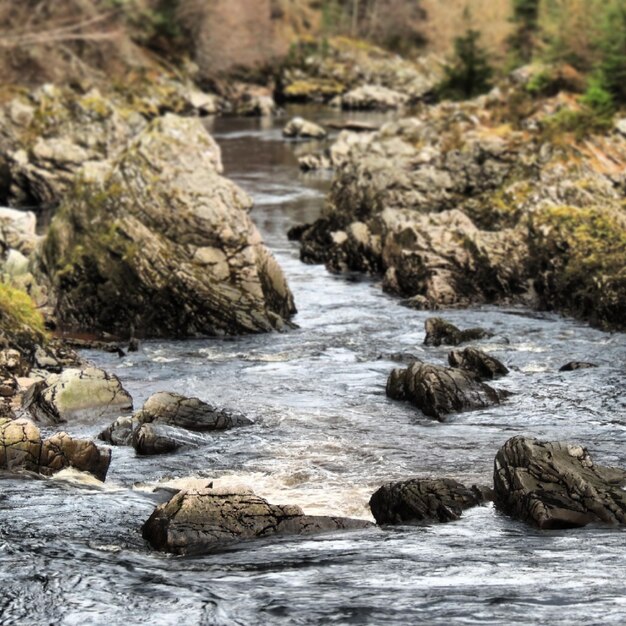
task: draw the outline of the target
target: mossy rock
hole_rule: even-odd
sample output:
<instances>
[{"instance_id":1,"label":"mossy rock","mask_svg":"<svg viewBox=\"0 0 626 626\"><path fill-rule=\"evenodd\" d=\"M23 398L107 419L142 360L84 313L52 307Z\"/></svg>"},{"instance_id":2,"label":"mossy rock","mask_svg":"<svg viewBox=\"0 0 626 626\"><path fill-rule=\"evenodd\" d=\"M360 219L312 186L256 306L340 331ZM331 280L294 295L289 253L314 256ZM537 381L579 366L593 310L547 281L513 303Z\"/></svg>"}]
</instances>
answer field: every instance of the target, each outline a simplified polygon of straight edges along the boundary
<instances>
[{"instance_id":1,"label":"mossy rock","mask_svg":"<svg viewBox=\"0 0 626 626\"><path fill-rule=\"evenodd\" d=\"M536 286L546 306L568 312L602 327L622 330L626 329L626 214L618 209L603 207L581 208L562 206L544 208L532 215L529 232L532 270L537 277Z\"/></svg>"},{"instance_id":2,"label":"mossy rock","mask_svg":"<svg viewBox=\"0 0 626 626\"><path fill-rule=\"evenodd\" d=\"M5 283L0 282L0 343L4 347L13 348L28 354L33 353L37 345L46 344L47 338L43 317L28 294Z\"/></svg>"}]
</instances>

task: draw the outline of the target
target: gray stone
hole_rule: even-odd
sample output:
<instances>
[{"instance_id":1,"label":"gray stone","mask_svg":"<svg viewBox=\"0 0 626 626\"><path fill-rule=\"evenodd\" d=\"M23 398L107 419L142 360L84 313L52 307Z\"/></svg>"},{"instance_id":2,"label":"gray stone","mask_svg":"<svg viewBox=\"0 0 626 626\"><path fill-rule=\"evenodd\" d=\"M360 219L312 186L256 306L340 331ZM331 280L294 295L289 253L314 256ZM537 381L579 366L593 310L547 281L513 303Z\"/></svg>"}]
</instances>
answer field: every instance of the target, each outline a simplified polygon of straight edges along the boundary
<instances>
[{"instance_id":1,"label":"gray stone","mask_svg":"<svg viewBox=\"0 0 626 626\"><path fill-rule=\"evenodd\" d=\"M509 371L501 361L494 357L480 350L473 348L466 348L463 350L455 350L450 352L448 356L449 366L462 369L475 374L480 380L492 379L506 375Z\"/></svg>"}]
</instances>

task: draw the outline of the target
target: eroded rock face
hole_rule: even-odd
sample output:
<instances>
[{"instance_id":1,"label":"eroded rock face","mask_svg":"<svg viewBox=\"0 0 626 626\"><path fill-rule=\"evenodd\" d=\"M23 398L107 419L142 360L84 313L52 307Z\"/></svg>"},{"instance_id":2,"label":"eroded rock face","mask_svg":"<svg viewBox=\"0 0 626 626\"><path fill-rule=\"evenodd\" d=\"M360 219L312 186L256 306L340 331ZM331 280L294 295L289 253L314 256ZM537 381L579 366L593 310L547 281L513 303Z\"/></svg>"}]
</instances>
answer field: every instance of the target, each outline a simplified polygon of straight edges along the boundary
<instances>
[{"instance_id":1,"label":"eroded rock face","mask_svg":"<svg viewBox=\"0 0 626 626\"><path fill-rule=\"evenodd\" d=\"M431 346L439 346L443 345L454 346L471 341L479 340L493 336L493 334L481 328L476 328L461 330L454 325L441 318L428 318L425 322L425 334L424 345Z\"/></svg>"},{"instance_id":2,"label":"eroded rock face","mask_svg":"<svg viewBox=\"0 0 626 626\"><path fill-rule=\"evenodd\" d=\"M67 369L58 375L53 374L45 380L32 385L24 396L23 405L35 419L46 424L55 424L75 420L96 420L110 418L121 413L130 412L133 407L132 399L117 377L97 368Z\"/></svg>"},{"instance_id":3,"label":"eroded rock face","mask_svg":"<svg viewBox=\"0 0 626 626\"><path fill-rule=\"evenodd\" d=\"M386 390L387 396L396 400L407 400L416 406L427 416L443 421L448 414L483 408L500 403L506 394L478 381L475 376L458 369L446 368L423 363L413 363L406 369L394 369L388 379Z\"/></svg>"},{"instance_id":4,"label":"eroded rock face","mask_svg":"<svg viewBox=\"0 0 626 626\"><path fill-rule=\"evenodd\" d=\"M295 117L289 121L282 131L283 136L287 138L299 138L322 139L326 137L327 133L322 127L301 117Z\"/></svg>"},{"instance_id":5,"label":"eroded rock face","mask_svg":"<svg viewBox=\"0 0 626 626\"><path fill-rule=\"evenodd\" d=\"M396 524L422 522L447 522L459 519L463 510L484 503L488 490L475 487L469 488L455 480L449 479L412 479L407 481L386 484L376 491L370 499L370 508L378 524Z\"/></svg>"},{"instance_id":6,"label":"eroded rock face","mask_svg":"<svg viewBox=\"0 0 626 626\"><path fill-rule=\"evenodd\" d=\"M448 361L451 367L462 369L474 374L481 380L493 379L506 375L509 371L507 367L498 359L480 350L473 348L467 348L462 351L458 350L451 351L448 356Z\"/></svg>"},{"instance_id":7,"label":"eroded rock face","mask_svg":"<svg viewBox=\"0 0 626 626\"><path fill-rule=\"evenodd\" d=\"M626 482L626 470L595 465L584 447L560 442L545 442L522 437L513 437L496 454L494 474L495 502L499 508L513 517L545 529L581 527L591 523L626 524L626 492L621 488Z\"/></svg>"},{"instance_id":8,"label":"eroded rock face","mask_svg":"<svg viewBox=\"0 0 626 626\"><path fill-rule=\"evenodd\" d=\"M183 491L174 496L170 501L157 507L142 529L143 535L155 549L178 554L199 554L214 551L234 542L277 535L300 535L342 530L369 528L372 523L353 519L305 515L299 507L287 505L273 505L250 492L231 493L213 489L204 489L196 491Z\"/></svg>"},{"instance_id":9,"label":"eroded rock face","mask_svg":"<svg viewBox=\"0 0 626 626\"><path fill-rule=\"evenodd\" d=\"M153 121L117 159L82 171L83 181L77 185L57 214L44 243L42 266L56 296L55 314L63 327L108 331L119 335L166 336L232 334L282 329L296 307L280 267L262 242L259 233L246 214L253 202L241 189L220 175L221 165L219 149L199 120L168 115Z\"/></svg>"},{"instance_id":10,"label":"eroded rock face","mask_svg":"<svg viewBox=\"0 0 626 626\"><path fill-rule=\"evenodd\" d=\"M0 468L12 471L26 470L49 476L68 467L91 473L101 481L105 480L111 458L111 450L99 447L89 440L75 439L66 433L57 433L46 439L42 439L39 429L31 420L21 419L12 420L0 418Z\"/></svg>"}]
</instances>

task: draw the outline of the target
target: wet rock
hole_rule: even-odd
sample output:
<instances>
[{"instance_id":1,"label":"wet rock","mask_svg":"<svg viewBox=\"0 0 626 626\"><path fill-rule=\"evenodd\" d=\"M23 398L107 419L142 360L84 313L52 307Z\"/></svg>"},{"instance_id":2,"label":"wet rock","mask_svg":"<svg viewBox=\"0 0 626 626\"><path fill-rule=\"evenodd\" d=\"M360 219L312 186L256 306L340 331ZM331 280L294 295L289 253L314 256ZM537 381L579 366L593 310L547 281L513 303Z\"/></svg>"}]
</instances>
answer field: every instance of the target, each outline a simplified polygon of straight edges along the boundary
<instances>
[{"instance_id":1,"label":"wet rock","mask_svg":"<svg viewBox=\"0 0 626 626\"><path fill-rule=\"evenodd\" d=\"M329 169L333 166L331 160L326 154L308 154L298 158L298 163L301 170L305 172L310 171L314 171L322 169Z\"/></svg>"},{"instance_id":2,"label":"wet rock","mask_svg":"<svg viewBox=\"0 0 626 626\"><path fill-rule=\"evenodd\" d=\"M138 429L140 425L137 419L132 416L120 416L109 426L98 435L99 439L115 446L128 446L132 445L133 435L134 431Z\"/></svg>"},{"instance_id":3,"label":"wet rock","mask_svg":"<svg viewBox=\"0 0 626 626\"><path fill-rule=\"evenodd\" d=\"M480 350L470 347L462 351L458 350L451 351L448 356L449 365L454 368L459 368L475 374L480 380L492 379L506 375L509 371L507 367L499 360L491 356Z\"/></svg>"},{"instance_id":4,"label":"wet rock","mask_svg":"<svg viewBox=\"0 0 626 626\"><path fill-rule=\"evenodd\" d=\"M572 361L562 366L559 370L560 372L575 371L573 370L583 369L596 368L597 365L590 363L586 362Z\"/></svg>"},{"instance_id":5,"label":"wet rock","mask_svg":"<svg viewBox=\"0 0 626 626\"><path fill-rule=\"evenodd\" d=\"M31 421L24 419L13 420L4 418L0 420L0 467L7 470L14 471L22 469L35 472L39 471L39 465L42 441L39 429Z\"/></svg>"},{"instance_id":6,"label":"wet rock","mask_svg":"<svg viewBox=\"0 0 626 626\"><path fill-rule=\"evenodd\" d=\"M493 334L481 328L476 328L461 330L454 325L441 318L428 318L425 322L425 334L424 345L431 346L437 346L446 345L455 346L470 341L479 340L493 336Z\"/></svg>"},{"instance_id":7,"label":"wet rock","mask_svg":"<svg viewBox=\"0 0 626 626\"><path fill-rule=\"evenodd\" d=\"M38 382L31 386L23 397L23 406L34 418L47 424L54 424L74 420L98 420L112 417L132 410L132 398L123 387L118 377L96 368L68 369L58 375L52 374L44 381Z\"/></svg>"},{"instance_id":8,"label":"wet rock","mask_svg":"<svg viewBox=\"0 0 626 626\"><path fill-rule=\"evenodd\" d=\"M287 123L282 132L284 137L291 138L299 138L322 139L326 137L326 131L320 126L301 117L295 117Z\"/></svg>"},{"instance_id":9,"label":"wet rock","mask_svg":"<svg viewBox=\"0 0 626 626\"><path fill-rule=\"evenodd\" d=\"M137 420L142 424L151 423L159 423L199 432L229 429L235 427L249 425L253 423L242 414L218 408L197 398L191 398L170 392L158 392L150 397L145 403L141 410L136 415Z\"/></svg>"},{"instance_id":10,"label":"wet rock","mask_svg":"<svg viewBox=\"0 0 626 626\"><path fill-rule=\"evenodd\" d=\"M406 369L396 369L391 372L387 382L386 392L388 397L397 400L407 400L416 406L427 416L444 421L447 414L489 407L500 402L508 395L476 380L475 376L458 369L451 369L423 363L414 363Z\"/></svg>"},{"instance_id":11,"label":"wet rock","mask_svg":"<svg viewBox=\"0 0 626 626\"><path fill-rule=\"evenodd\" d=\"M31 420L21 419L12 420L0 418L0 468L12 471L26 470L46 475L51 475L63 469L70 467L92 474L101 481L105 480L111 457L110 449L98 447L90 440L74 439L66 433L57 433L43 441L38 427Z\"/></svg>"},{"instance_id":12,"label":"wet rock","mask_svg":"<svg viewBox=\"0 0 626 626\"><path fill-rule=\"evenodd\" d=\"M283 329L296 308L281 268L265 246L247 214L253 202L242 190L218 173L222 170L219 149L199 119L166 115L155 120L132 141L119 157L100 167L82 170L82 182L70 193L52 223L43 246L41 265L55 298L55 314L61 326L77 330L103 331L122 336L175 336L232 334Z\"/></svg>"},{"instance_id":13,"label":"wet rock","mask_svg":"<svg viewBox=\"0 0 626 626\"><path fill-rule=\"evenodd\" d=\"M626 470L595 465L585 447L558 442L545 442L523 437L513 437L496 454L494 474L495 502L500 509L511 516L544 529L573 528L593 523L626 524L626 491L622 488L626 481Z\"/></svg>"},{"instance_id":14,"label":"wet rock","mask_svg":"<svg viewBox=\"0 0 626 626\"><path fill-rule=\"evenodd\" d=\"M341 106L343 109L356 110L380 110L397 109L402 107L407 104L409 97L405 94L377 85L364 85L348 92L341 97Z\"/></svg>"},{"instance_id":15,"label":"wet rock","mask_svg":"<svg viewBox=\"0 0 626 626\"><path fill-rule=\"evenodd\" d=\"M407 481L386 484L376 491L370 499L370 508L377 524L396 524L422 522L447 522L459 519L464 510L485 502L485 491L475 487L469 488L453 479L412 479Z\"/></svg>"},{"instance_id":16,"label":"wet rock","mask_svg":"<svg viewBox=\"0 0 626 626\"><path fill-rule=\"evenodd\" d=\"M354 519L305 515L299 507L287 505L274 505L248 491L235 493L225 490L204 489L196 491L182 491L165 504L157 507L142 529L143 536L155 549L178 554L198 554L211 552L238 541L274 536L311 534L324 532L368 528L372 523Z\"/></svg>"},{"instance_id":17,"label":"wet rock","mask_svg":"<svg viewBox=\"0 0 626 626\"><path fill-rule=\"evenodd\" d=\"M40 466L40 473L47 475L52 474L70 466L80 471L89 472L101 481L105 481L111 459L111 452L110 448L98 447L94 442L83 439L75 439L65 432L60 432L46 439L42 443Z\"/></svg>"},{"instance_id":18,"label":"wet rock","mask_svg":"<svg viewBox=\"0 0 626 626\"><path fill-rule=\"evenodd\" d=\"M175 451L181 448L195 448L206 444L208 440L201 434L181 428L161 423L145 423L135 422L136 426L132 429L132 436L131 443L137 453L141 455L154 455L163 454Z\"/></svg>"}]
</instances>

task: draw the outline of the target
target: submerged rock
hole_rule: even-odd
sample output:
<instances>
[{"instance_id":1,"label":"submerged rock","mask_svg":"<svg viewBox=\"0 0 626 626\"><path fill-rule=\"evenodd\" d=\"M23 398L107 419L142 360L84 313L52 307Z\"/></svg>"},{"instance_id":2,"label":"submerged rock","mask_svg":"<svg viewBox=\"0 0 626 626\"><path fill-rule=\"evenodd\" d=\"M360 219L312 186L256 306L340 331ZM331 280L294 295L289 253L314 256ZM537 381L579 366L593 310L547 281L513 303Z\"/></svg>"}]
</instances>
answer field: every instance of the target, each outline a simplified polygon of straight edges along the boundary
<instances>
[{"instance_id":1,"label":"submerged rock","mask_svg":"<svg viewBox=\"0 0 626 626\"><path fill-rule=\"evenodd\" d=\"M133 404L131 396L123 387L118 377L97 368L90 367L85 369L66 369L59 375L54 374L30 387L23 399L23 407L37 420L49 424L56 424L73 420L96 420L112 417L132 410Z\"/></svg>"},{"instance_id":2,"label":"submerged rock","mask_svg":"<svg viewBox=\"0 0 626 626\"><path fill-rule=\"evenodd\" d=\"M459 519L463 510L484 503L488 489L480 489L475 486L469 488L453 479L412 479L406 481L386 484L376 491L369 500L370 508L378 524L396 524L420 522L447 522Z\"/></svg>"},{"instance_id":3,"label":"submerged rock","mask_svg":"<svg viewBox=\"0 0 626 626\"><path fill-rule=\"evenodd\" d=\"M299 507L288 505L273 505L249 491L235 493L216 489L204 489L196 491L183 491L174 496L170 501L156 508L142 529L143 536L155 549L178 554L201 554L217 550L234 542L278 535L299 535L344 530L368 528L373 524L366 521L346 518L305 515Z\"/></svg>"},{"instance_id":4,"label":"submerged rock","mask_svg":"<svg viewBox=\"0 0 626 626\"><path fill-rule=\"evenodd\" d=\"M99 480L104 481L110 464L111 456L111 449L98 447L91 441L83 439L75 439L66 433L57 433L46 439L42 439L39 428L29 420L23 419L12 420L0 418L0 467L12 471L26 470L46 475L51 475L63 469L70 467L93 474Z\"/></svg>"},{"instance_id":5,"label":"submerged rock","mask_svg":"<svg viewBox=\"0 0 626 626\"><path fill-rule=\"evenodd\" d=\"M580 369L586 369L595 368L598 366L592 363L584 362L572 361L562 366L559 370L560 372L573 371Z\"/></svg>"},{"instance_id":6,"label":"submerged rock","mask_svg":"<svg viewBox=\"0 0 626 626\"><path fill-rule=\"evenodd\" d=\"M508 395L476 380L475 376L458 369L452 369L418 362L412 364L406 369L396 369L391 372L387 382L386 392L388 397L397 400L407 400L416 406L427 416L444 421L447 414L489 407L500 402Z\"/></svg>"},{"instance_id":7,"label":"submerged rock","mask_svg":"<svg viewBox=\"0 0 626 626\"><path fill-rule=\"evenodd\" d=\"M459 368L475 374L480 380L491 379L506 375L509 371L507 367L500 361L496 358L480 350L470 347L462 351L458 350L451 351L448 356L448 360L450 367Z\"/></svg>"},{"instance_id":8,"label":"submerged rock","mask_svg":"<svg viewBox=\"0 0 626 626\"><path fill-rule=\"evenodd\" d=\"M322 127L301 117L295 117L289 121L282 131L283 136L289 138L301 138L322 139L326 137L327 133Z\"/></svg>"},{"instance_id":9,"label":"submerged rock","mask_svg":"<svg viewBox=\"0 0 626 626\"><path fill-rule=\"evenodd\" d=\"M141 455L156 455L172 452L191 443L183 436L186 431L159 424L144 423L135 428L132 433L132 445L136 452Z\"/></svg>"},{"instance_id":10,"label":"submerged rock","mask_svg":"<svg viewBox=\"0 0 626 626\"><path fill-rule=\"evenodd\" d=\"M626 524L626 492L623 488L626 483L626 470L595 465L585 447L558 442L545 442L523 437L513 437L496 454L494 474L495 502L500 509L513 517L545 529L570 528L584 526L591 523Z\"/></svg>"},{"instance_id":11,"label":"submerged rock","mask_svg":"<svg viewBox=\"0 0 626 626\"><path fill-rule=\"evenodd\" d=\"M82 179L74 188L55 217L43 245L42 271L51 283L56 299L55 313L62 327L104 331L127 337L135 330L138 336L174 336L232 334L282 329L296 309L284 276L247 214L253 203L243 191L222 175L219 149L199 119L167 115L154 121L115 159L81 171Z\"/></svg>"},{"instance_id":12,"label":"submerged rock","mask_svg":"<svg viewBox=\"0 0 626 626\"><path fill-rule=\"evenodd\" d=\"M471 341L479 340L493 336L493 334L481 328L476 328L461 330L454 325L441 318L428 318L425 322L425 334L424 345L433 346L438 346L445 345L454 346Z\"/></svg>"}]
</instances>

